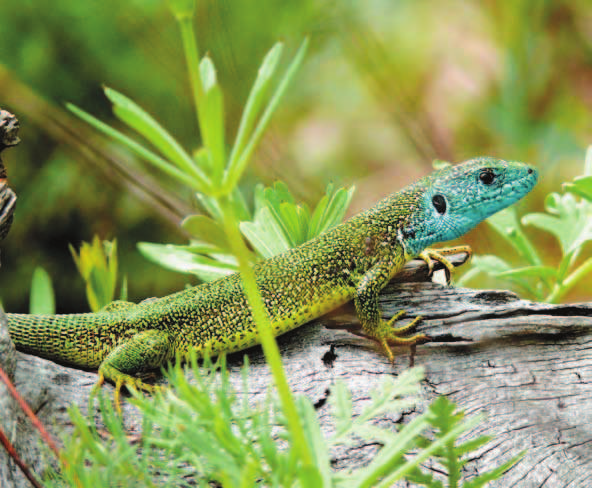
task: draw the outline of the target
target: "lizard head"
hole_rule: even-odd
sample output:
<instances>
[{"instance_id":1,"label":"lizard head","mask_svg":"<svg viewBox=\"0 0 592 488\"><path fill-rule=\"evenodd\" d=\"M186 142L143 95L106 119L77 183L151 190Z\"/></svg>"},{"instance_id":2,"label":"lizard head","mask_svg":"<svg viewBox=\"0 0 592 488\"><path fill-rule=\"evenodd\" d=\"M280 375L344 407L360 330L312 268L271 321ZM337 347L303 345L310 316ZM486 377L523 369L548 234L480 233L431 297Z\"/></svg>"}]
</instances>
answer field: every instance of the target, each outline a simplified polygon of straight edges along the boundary
<instances>
[{"instance_id":1,"label":"lizard head","mask_svg":"<svg viewBox=\"0 0 592 488\"><path fill-rule=\"evenodd\" d=\"M409 189L420 194L418 211L412 212L402 231L407 254L416 255L425 248L435 243L451 240L461 236L473 228L483 220L514 203L530 192L537 182L538 172L534 167L520 162L510 162L488 157L479 157L455 166L450 166L436 171L420 180Z\"/></svg>"}]
</instances>

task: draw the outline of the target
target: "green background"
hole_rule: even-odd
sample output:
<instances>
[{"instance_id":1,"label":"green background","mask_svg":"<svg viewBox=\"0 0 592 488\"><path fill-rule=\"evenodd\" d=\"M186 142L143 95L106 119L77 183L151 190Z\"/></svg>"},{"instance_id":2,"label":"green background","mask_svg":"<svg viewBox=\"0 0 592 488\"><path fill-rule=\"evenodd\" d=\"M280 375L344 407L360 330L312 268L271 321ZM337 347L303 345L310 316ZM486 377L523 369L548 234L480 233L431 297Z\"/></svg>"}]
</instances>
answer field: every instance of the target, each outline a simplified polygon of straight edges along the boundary
<instances>
[{"instance_id":1,"label":"green background","mask_svg":"<svg viewBox=\"0 0 592 488\"><path fill-rule=\"evenodd\" d=\"M495 2L367 0L363 1L198 0L196 28L201 51L212 55L225 95L226 115L232 136L261 58L277 40L284 40L290 55L307 35L312 44L303 65L281 106L243 184L247 194L255 181L285 180L300 200L316 203L328 181L358 186L350 212L357 212L429 171L433 158L457 162L479 154L535 163L542 176L536 191L520 205L520 212L542 209L543 196L581 172L585 148L592 143L592 9L588 0ZM121 270L128 275L130 300L164 295L192 282L187 276L165 271L146 261L134 248L138 241L184 243L186 238L178 227L180 217L196 209L192 192L174 185L150 169L152 193L163 196L158 204L138 187L138 178L125 179L114 170L113 163L130 162L130 155L114 144L97 137L63 108L68 101L117 126L101 88L105 84L135 99L191 150L200 146L177 26L163 1L91 2L25 0L0 4L0 106L19 116L22 144L3 153L11 185L19 197L14 226L3 244L0 295L7 311L27 311L31 275L37 265L46 268L55 282L58 312L87 311L83 285L67 247L94 236L119 239ZM471 243L477 252L506 254L509 250L483 225L462 241ZM559 247L549 235L533 233L535 240L552 263ZM590 279L571 292L569 300L589 299Z\"/></svg>"}]
</instances>

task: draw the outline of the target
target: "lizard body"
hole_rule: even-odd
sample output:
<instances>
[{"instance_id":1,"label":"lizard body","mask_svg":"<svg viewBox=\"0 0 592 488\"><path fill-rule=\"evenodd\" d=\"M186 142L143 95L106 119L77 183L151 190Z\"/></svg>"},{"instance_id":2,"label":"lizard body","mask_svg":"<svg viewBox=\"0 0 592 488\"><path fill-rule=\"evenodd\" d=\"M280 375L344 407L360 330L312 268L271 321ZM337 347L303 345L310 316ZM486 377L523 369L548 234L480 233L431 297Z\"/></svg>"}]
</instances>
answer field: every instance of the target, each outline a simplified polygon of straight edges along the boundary
<instances>
[{"instance_id":1,"label":"lizard body","mask_svg":"<svg viewBox=\"0 0 592 488\"><path fill-rule=\"evenodd\" d=\"M378 301L379 292L407 261L415 257L444 259L427 246L461 236L484 219L521 198L534 187L538 172L528 165L489 158L476 158L465 163L436 171L307 243L254 265L255 274L275 335L280 335L353 300L364 334L380 343L392 359L389 344L412 343L425 339L421 333L408 338L401 335L410 325L394 329L390 326L399 315L386 323L381 317ZM192 349L213 354L237 351L258 343L257 331L238 274L232 275L158 299L150 299L140 303L114 302L97 313L49 316L8 314L10 335L19 350L78 367L99 369L100 381L104 378L114 382L119 387L124 383L143 388L151 388L133 375L157 368L179 355L185 358Z\"/></svg>"}]
</instances>

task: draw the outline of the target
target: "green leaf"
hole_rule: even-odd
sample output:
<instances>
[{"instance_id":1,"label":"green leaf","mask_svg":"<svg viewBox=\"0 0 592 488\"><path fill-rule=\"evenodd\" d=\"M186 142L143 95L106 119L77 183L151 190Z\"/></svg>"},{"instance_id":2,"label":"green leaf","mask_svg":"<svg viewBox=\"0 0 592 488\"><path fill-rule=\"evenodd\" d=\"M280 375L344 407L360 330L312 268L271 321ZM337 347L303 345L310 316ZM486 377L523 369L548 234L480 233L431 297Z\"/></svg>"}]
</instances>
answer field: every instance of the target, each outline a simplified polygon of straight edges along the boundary
<instances>
[{"instance_id":1,"label":"green leaf","mask_svg":"<svg viewBox=\"0 0 592 488\"><path fill-rule=\"evenodd\" d=\"M315 465L313 466L308 466L306 471L302 473L300 477L303 482L302 486L319 487L330 487L332 474L328 448L324 437L321 431L317 413L314 408L309 399L303 396L298 396L296 400L299 416L302 420L302 424L305 437L310 449Z\"/></svg>"},{"instance_id":2,"label":"green leaf","mask_svg":"<svg viewBox=\"0 0 592 488\"><path fill-rule=\"evenodd\" d=\"M266 55L259 69L257 77L253 85L243 112L227 168L227 175L236 172L236 167L245 147L251 135L253 127L258 116L270 86L271 81L276 69L283 50L283 43L276 43Z\"/></svg>"},{"instance_id":3,"label":"green leaf","mask_svg":"<svg viewBox=\"0 0 592 488\"><path fill-rule=\"evenodd\" d=\"M106 273L104 269L93 267L90 271L87 281L87 297L90 307L93 312L96 312L111 302L113 298L111 286L109 286L110 278Z\"/></svg>"},{"instance_id":4,"label":"green leaf","mask_svg":"<svg viewBox=\"0 0 592 488\"><path fill-rule=\"evenodd\" d=\"M381 416L386 412L399 412L413 407L416 402L416 395L420 388L420 382L424 377L424 368L417 367L406 370L395 379L390 377L385 378L378 387L370 392L371 401L360 414L353 418L351 396L344 384L338 383L331 389L330 401L335 419L335 434L329 440L329 445L348 443L347 437L356 436L370 441L389 442L392 438L392 434L372 426L368 423L373 419Z\"/></svg>"},{"instance_id":5,"label":"green leaf","mask_svg":"<svg viewBox=\"0 0 592 488\"><path fill-rule=\"evenodd\" d=\"M573 183L565 183L562 185L564 190L570 192L587 200L592 202L592 176L582 176L574 178Z\"/></svg>"},{"instance_id":6,"label":"green leaf","mask_svg":"<svg viewBox=\"0 0 592 488\"><path fill-rule=\"evenodd\" d=\"M254 151L261 139L271 119L289 84L303 60L308 46L308 39L305 39L276 89L255 128L241 152L236 155L233 160L232 157L225 176L224 183L227 191L235 187L242 175Z\"/></svg>"},{"instance_id":7,"label":"green leaf","mask_svg":"<svg viewBox=\"0 0 592 488\"><path fill-rule=\"evenodd\" d=\"M204 144L208 151L213 171L213 179L215 186L220 185L226 161L225 148L225 138L223 96L221 89L217 82L215 69L210 57L204 57L200 63L200 69L202 82L204 90L203 97L201 101L201 107L198 113L200 120L200 127Z\"/></svg>"},{"instance_id":8,"label":"green leaf","mask_svg":"<svg viewBox=\"0 0 592 488\"><path fill-rule=\"evenodd\" d=\"M186 174L190 175L205 187L209 186L209 180L206 174L201 171L195 164L191 157L174 138L169 132L165 129L150 115L129 98L118 92L105 86L104 93L113 104L113 112L119 119L144 137L149 141L167 158Z\"/></svg>"},{"instance_id":9,"label":"green leaf","mask_svg":"<svg viewBox=\"0 0 592 488\"><path fill-rule=\"evenodd\" d=\"M470 430L483 420L483 416L477 415L457 425L442 437L423 450L400 466L393 472L389 470L388 475L377 484L371 486L376 486L380 488L386 488L390 486L396 481L401 479L407 474L441 449L447 444L458 438L461 434ZM405 428L399 435L404 432ZM420 429L416 428L416 432ZM385 445L384 451L387 447ZM398 443L398 440L394 443Z\"/></svg>"},{"instance_id":10,"label":"green leaf","mask_svg":"<svg viewBox=\"0 0 592 488\"><path fill-rule=\"evenodd\" d=\"M229 247L224 229L222 227L218 222L204 215L192 215L185 218L181 223L181 227L188 232L194 237L203 242L211 244L217 248L217 249L227 251Z\"/></svg>"},{"instance_id":11,"label":"green leaf","mask_svg":"<svg viewBox=\"0 0 592 488\"><path fill-rule=\"evenodd\" d=\"M473 256L471 264L471 268L459 278L457 282L459 286L467 286L481 273L494 278L500 278L504 272L512 271L512 266L502 259L497 256L491 255L482 255L480 256ZM512 276L510 274L504 278L510 280L526 290L530 294L538 299L542 299L543 293L539 286L531 286L528 281L518 276ZM538 284L543 285L543 283L538 283Z\"/></svg>"},{"instance_id":12,"label":"green leaf","mask_svg":"<svg viewBox=\"0 0 592 488\"><path fill-rule=\"evenodd\" d=\"M468 282L476 277L479 273L483 273L489 276L497 277L501 273L511 270L512 268L509 263L494 255L475 255L471 261L471 268L458 279L458 286L467 286Z\"/></svg>"},{"instance_id":13,"label":"green leaf","mask_svg":"<svg viewBox=\"0 0 592 488\"><path fill-rule=\"evenodd\" d=\"M120 292L120 298L118 298L122 301L127 301L128 297L128 282L127 277L125 274L122 280Z\"/></svg>"},{"instance_id":14,"label":"green leaf","mask_svg":"<svg viewBox=\"0 0 592 488\"><path fill-rule=\"evenodd\" d=\"M250 220L252 216L249 207L241 190L237 186L230 195L229 199L232 205L233 211L234 216L236 220L241 221L246 220Z\"/></svg>"},{"instance_id":15,"label":"green leaf","mask_svg":"<svg viewBox=\"0 0 592 488\"><path fill-rule=\"evenodd\" d=\"M280 253L290 249L290 243L283 230L281 225L276 219L268 207L264 207L257 212L254 222L240 222L240 229L242 233L258 254L265 258L269 258Z\"/></svg>"},{"instance_id":16,"label":"green leaf","mask_svg":"<svg viewBox=\"0 0 592 488\"><path fill-rule=\"evenodd\" d=\"M426 413L418 416L405 425L392 441L388 444L384 446L374 458L370 465L357 471L355 481L357 488L369 488L379 486L378 482L394 472L399 473L401 467L411 466L409 461L405 461L404 455L415 447L415 442L420 434L429 427L428 414ZM389 478L391 484L398 479L402 478L404 472L394 479Z\"/></svg>"},{"instance_id":17,"label":"green leaf","mask_svg":"<svg viewBox=\"0 0 592 488\"><path fill-rule=\"evenodd\" d=\"M394 397L410 396L414 397L418 392L420 388L420 382L425 376L425 371L423 367L417 367L405 370L395 379L387 377L378 388L372 390L370 394L372 401L369 406L363 409L356 419L355 423L362 423L379 416L390 410L395 411L401 408L402 403L408 402L392 398Z\"/></svg>"},{"instance_id":18,"label":"green leaf","mask_svg":"<svg viewBox=\"0 0 592 488\"><path fill-rule=\"evenodd\" d=\"M145 242L139 242L137 245L139 250L147 259L168 269L184 273L192 274L204 281L210 281L233 273L237 271L236 265L225 263L203 255L193 253L189 251L182 246L177 246L170 244L165 245Z\"/></svg>"},{"instance_id":19,"label":"green leaf","mask_svg":"<svg viewBox=\"0 0 592 488\"><path fill-rule=\"evenodd\" d=\"M455 446L455 449L458 455L458 456L462 456L471 452L486 444L495 438L492 436L482 435L482 436L472 439L461 444Z\"/></svg>"},{"instance_id":20,"label":"green leaf","mask_svg":"<svg viewBox=\"0 0 592 488\"><path fill-rule=\"evenodd\" d=\"M564 256L582 246L586 242L592 239L592 206L586 201L577 202L572 194L568 193L562 195L555 193L550 193L545 200L545 208L548 213L531 213L522 218L522 222L526 225L531 225L554 235L560 244Z\"/></svg>"},{"instance_id":21,"label":"green leaf","mask_svg":"<svg viewBox=\"0 0 592 488\"><path fill-rule=\"evenodd\" d=\"M32 279L30 298L29 311L30 314L47 314L51 315L55 314L55 298L51 279L48 273L41 267L37 267L34 271Z\"/></svg>"},{"instance_id":22,"label":"green leaf","mask_svg":"<svg viewBox=\"0 0 592 488\"><path fill-rule=\"evenodd\" d=\"M181 171L168 161L159 156L122 133L114 129L83 110L71 104L66 104L67 108L81 119L99 131L126 147L135 154L158 169L181 183L198 190L202 192L208 191L209 187L209 181L201 182Z\"/></svg>"},{"instance_id":23,"label":"green leaf","mask_svg":"<svg viewBox=\"0 0 592 488\"><path fill-rule=\"evenodd\" d=\"M549 266L539 265L541 266L530 266L521 268L517 268L497 273L497 277L504 278L533 278L556 279L558 271L554 268Z\"/></svg>"},{"instance_id":24,"label":"green leaf","mask_svg":"<svg viewBox=\"0 0 592 488\"><path fill-rule=\"evenodd\" d=\"M329 183L325 194L314 210L310 222L308 232L308 240L320 235L335 226L341 223L350 204L355 190L355 185L348 188L340 188L333 193L333 186Z\"/></svg>"},{"instance_id":25,"label":"green leaf","mask_svg":"<svg viewBox=\"0 0 592 488\"><path fill-rule=\"evenodd\" d=\"M86 290L87 298L91 309L94 313L99 310L109 303L114 300L118 269L117 254L117 247L116 240L111 241L102 241L95 235L91 243L83 242L82 243L78 254L73 246L69 246L70 251L80 273L86 284Z\"/></svg>"},{"instance_id":26,"label":"green leaf","mask_svg":"<svg viewBox=\"0 0 592 488\"><path fill-rule=\"evenodd\" d=\"M194 160L198 167L203 169L205 173L211 174L213 171L213 162L210 151L207 147L201 147L193 151L192 155Z\"/></svg>"},{"instance_id":27,"label":"green leaf","mask_svg":"<svg viewBox=\"0 0 592 488\"><path fill-rule=\"evenodd\" d=\"M308 240L308 227L310 219L310 213L308 209L305 205L294 205L286 202L280 205L280 215L288 236L292 242L292 247L302 244Z\"/></svg>"},{"instance_id":28,"label":"green leaf","mask_svg":"<svg viewBox=\"0 0 592 488\"><path fill-rule=\"evenodd\" d=\"M108 279L110 279L109 288L110 289L109 302L114 299L114 293L117 285L118 263L117 246L117 242L114 238L113 241L109 241L105 240L102 243L107 262L107 266L106 268Z\"/></svg>"},{"instance_id":29,"label":"green leaf","mask_svg":"<svg viewBox=\"0 0 592 488\"><path fill-rule=\"evenodd\" d=\"M523 458L527 451L523 451L516 456L508 461L488 472L482 473L463 484L463 488L478 488L485 487L491 481L498 479L513 466Z\"/></svg>"},{"instance_id":30,"label":"green leaf","mask_svg":"<svg viewBox=\"0 0 592 488\"><path fill-rule=\"evenodd\" d=\"M307 240L307 232L310 216L307 206L296 204L293 196L284 182L278 181L272 186L256 193L257 201L257 206L259 209L264 206L268 208L276 223L281 229L288 242L290 248L294 247L301 244Z\"/></svg>"},{"instance_id":31,"label":"green leaf","mask_svg":"<svg viewBox=\"0 0 592 488\"><path fill-rule=\"evenodd\" d=\"M335 437L338 438L351 428L352 422L352 410L353 406L350 392L343 381L338 380L331 386L331 394L329 397L329 401L332 408L335 421Z\"/></svg>"},{"instance_id":32,"label":"green leaf","mask_svg":"<svg viewBox=\"0 0 592 488\"><path fill-rule=\"evenodd\" d=\"M195 0L168 0L169 7L174 16L178 19L181 18L192 17L194 13L195 9Z\"/></svg>"},{"instance_id":33,"label":"green leaf","mask_svg":"<svg viewBox=\"0 0 592 488\"><path fill-rule=\"evenodd\" d=\"M534 246L523 231L518 220L515 208L509 207L495 214L485 221L491 226L524 258L532 265L541 265L542 262Z\"/></svg>"}]
</instances>

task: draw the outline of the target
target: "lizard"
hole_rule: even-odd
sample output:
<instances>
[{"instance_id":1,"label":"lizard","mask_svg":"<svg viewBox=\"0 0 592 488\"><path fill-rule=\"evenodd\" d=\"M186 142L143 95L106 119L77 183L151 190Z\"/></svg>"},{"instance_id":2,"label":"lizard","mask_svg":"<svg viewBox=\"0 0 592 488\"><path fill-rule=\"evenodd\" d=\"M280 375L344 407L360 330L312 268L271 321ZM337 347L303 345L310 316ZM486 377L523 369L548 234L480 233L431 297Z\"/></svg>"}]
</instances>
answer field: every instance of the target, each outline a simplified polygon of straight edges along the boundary
<instances>
[{"instance_id":1,"label":"lizard","mask_svg":"<svg viewBox=\"0 0 592 488\"><path fill-rule=\"evenodd\" d=\"M525 196L536 184L539 172L531 165L486 157L478 157L460 164L439 169L383 199L375 206L299 246L255 264L254 272L274 334L278 336L353 300L363 335L378 343L392 362L394 357L390 346L402 344L414 345L429 340L425 334L407 335L421 318L417 316L405 326L393 327L404 311L387 320L382 318L378 300L379 293L407 261L418 257L425 260L431 268L432 260L440 261L451 273L453 266L447 259L445 250L430 249L431 245L460 237L483 220ZM98 387L106 380L116 384L116 401L123 385L152 391L156 388L137 376L161 367L176 358L187 359L193 349L198 355L228 353L245 349L258 343L258 335L242 285L240 275L236 273L160 298L154 298L138 303L115 301L96 313L53 315L8 314L9 332L18 350L84 369L98 369Z\"/></svg>"}]
</instances>

